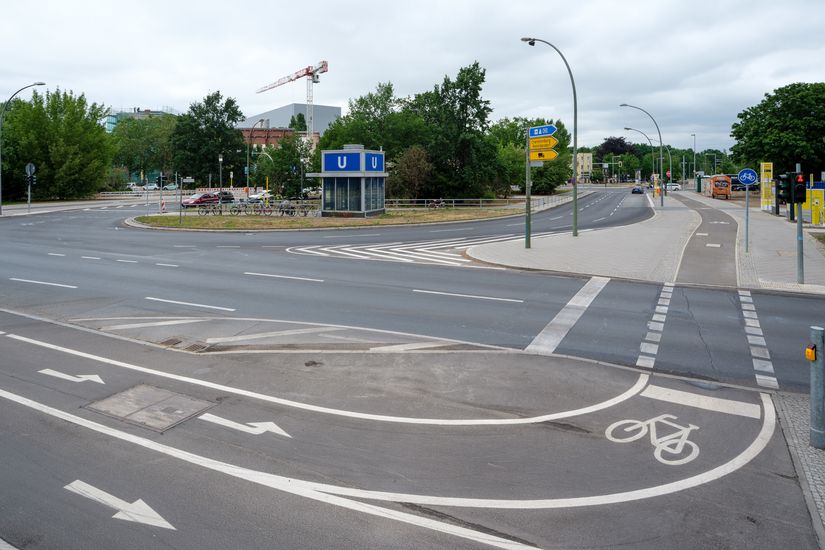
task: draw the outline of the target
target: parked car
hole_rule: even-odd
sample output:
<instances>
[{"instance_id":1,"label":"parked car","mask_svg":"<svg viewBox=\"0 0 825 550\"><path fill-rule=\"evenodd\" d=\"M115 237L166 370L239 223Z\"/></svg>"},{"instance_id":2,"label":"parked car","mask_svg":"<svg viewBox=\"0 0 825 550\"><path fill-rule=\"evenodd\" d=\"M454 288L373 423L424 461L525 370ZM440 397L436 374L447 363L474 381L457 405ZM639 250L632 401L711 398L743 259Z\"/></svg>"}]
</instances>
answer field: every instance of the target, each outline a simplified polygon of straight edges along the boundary
<instances>
[{"instance_id":1,"label":"parked car","mask_svg":"<svg viewBox=\"0 0 825 550\"><path fill-rule=\"evenodd\" d=\"M267 191L263 191L256 194L249 195L247 202L252 203L262 202L268 199L271 201L273 199L273 195Z\"/></svg>"},{"instance_id":2,"label":"parked car","mask_svg":"<svg viewBox=\"0 0 825 550\"><path fill-rule=\"evenodd\" d=\"M178 185L174 183L172 183L163 186L163 190L176 190L178 189Z\"/></svg>"},{"instance_id":3,"label":"parked car","mask_svg":"<svg viewBox=\"0 0 825 550\"><path fill-rule=\"evenodd\" d=\"M144 191L153 191L158 190L161 188L156 184L146 184L143 188Z\"/></svg>"},{"instance_id":4,"label":"parked car","mask_svg":"<svg viewBox=\"0 0 825 550\"><path fill-rule=\"evenodd\" d=\"M210 204L218 204L219 200L218 195L214 193L196 193L187 198L182 200L181 205L182 208L198 207L198 206Z\"/></svg>"},{"instance_id":5,"label":"parked car","mask_svg":"<svg viewBox=\"0 0 825 550\"><path fill-rule=\"evenodd\" d=\"M682 189L680 184L676 183L670 183L666 184L666 190L671 191L679 191Z\"/></svg>"},{"instance_id":6,"label":"parked car","mask_svg":"<svg viewBox=\"0 0 825 550\"><path fill-rule=\"evenodd\" d=\"M746 186L744 184L740 183L732 183L731 186L731 190L734 191L744 191L746 190Z\"/></svg>"},{"instance_id":7,"label":"parked car","mask_svg":"<svg viewBox=\"0 0 825 550\"><path fill-rule=\"evenodd\" d=\"M232 191L219 191L216 193L218 197L218 201L222 204L232 204L235 200L235 195L232 194Z\"/></svg>"},{"instance_id":8,"label":"parked car","mask_svg":"<svg viewBox=\"0 0 825 550\"><path fill-rule=\"evenodd\" d=\"M633 186L631 193L634 194L644 194L643 188L639 186L635 186L634 188Z\"/></svg>"}]
</instances>

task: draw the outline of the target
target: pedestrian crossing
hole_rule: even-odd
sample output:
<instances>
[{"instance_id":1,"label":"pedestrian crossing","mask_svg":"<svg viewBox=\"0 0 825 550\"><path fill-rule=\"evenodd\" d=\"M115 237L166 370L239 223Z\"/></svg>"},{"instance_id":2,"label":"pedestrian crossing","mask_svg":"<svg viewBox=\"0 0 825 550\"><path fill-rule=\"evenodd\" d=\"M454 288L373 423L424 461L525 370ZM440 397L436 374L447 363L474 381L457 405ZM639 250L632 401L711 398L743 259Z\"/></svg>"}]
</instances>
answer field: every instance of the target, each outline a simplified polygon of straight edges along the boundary
<instances>
[{"instance_id":1,"label":"pedestrian crossing","mask_svg":"<svg viewBox=\"0 0 825 550\"><path fill-rule=\"evenodd\" d=\"M344 244L331 246L319 245L288 247L285 252L300 255L408 263L465 267L473 262L464 256L463 251L473 246L484 244L517 240L523 238L523 234L512 233L503 235L477 237L471 238L467 237L414 242L398 242L371 244ZM552 232L534 233L533 237L552 234Z\"/></svg>"}]
</instances>

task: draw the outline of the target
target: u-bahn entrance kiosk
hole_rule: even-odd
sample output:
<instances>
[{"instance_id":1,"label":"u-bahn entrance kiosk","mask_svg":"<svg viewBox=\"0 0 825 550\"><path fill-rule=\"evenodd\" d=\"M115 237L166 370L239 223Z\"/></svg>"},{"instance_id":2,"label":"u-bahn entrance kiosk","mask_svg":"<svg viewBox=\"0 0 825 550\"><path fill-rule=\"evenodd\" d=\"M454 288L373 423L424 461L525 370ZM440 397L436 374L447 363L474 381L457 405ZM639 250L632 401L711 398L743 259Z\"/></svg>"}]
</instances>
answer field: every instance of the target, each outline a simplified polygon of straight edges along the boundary
<instances>
[{"instance_id":1,"label":"u-bahn entrance kiosk","mask_svg":"<svg viewBox=\"0 0 825 550\"><path fill-rule=\"evenodd\" d=\"M365 150L363 145L345 145L342 150L322 151L322 173L307 174L311 177L318 177L322 179L322 191L321 216L368 217L385 213L385 181L388 174L385 172L384 151Z\"/></svg>"}]
</instances>

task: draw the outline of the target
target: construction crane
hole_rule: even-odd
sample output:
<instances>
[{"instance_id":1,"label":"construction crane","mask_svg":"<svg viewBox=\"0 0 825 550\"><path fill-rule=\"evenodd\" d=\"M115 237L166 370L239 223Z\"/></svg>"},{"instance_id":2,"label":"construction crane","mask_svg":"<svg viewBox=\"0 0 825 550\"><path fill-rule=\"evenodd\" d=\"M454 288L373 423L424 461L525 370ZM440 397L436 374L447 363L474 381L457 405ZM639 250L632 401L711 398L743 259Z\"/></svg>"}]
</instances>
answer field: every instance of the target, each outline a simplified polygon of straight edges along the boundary
<instances>
[{"instance_id":1,"label":"construction crane","mask_svg":"<svg viewBox=\"0 0 825 550\"><path fill-rule=\"evenodd\" d=\"M307 115L307 124L308 136L311 141L314 133L313 100L313 84L318 83L320 74L328 71L328 65L327 61L321 61L314 67L308 66L299 70L292 74L279 79L270 84L258 89L256 93L260 93L299 79L303 77L307 77L307 101L306 105Z\"/></svg>"}]
</instances>

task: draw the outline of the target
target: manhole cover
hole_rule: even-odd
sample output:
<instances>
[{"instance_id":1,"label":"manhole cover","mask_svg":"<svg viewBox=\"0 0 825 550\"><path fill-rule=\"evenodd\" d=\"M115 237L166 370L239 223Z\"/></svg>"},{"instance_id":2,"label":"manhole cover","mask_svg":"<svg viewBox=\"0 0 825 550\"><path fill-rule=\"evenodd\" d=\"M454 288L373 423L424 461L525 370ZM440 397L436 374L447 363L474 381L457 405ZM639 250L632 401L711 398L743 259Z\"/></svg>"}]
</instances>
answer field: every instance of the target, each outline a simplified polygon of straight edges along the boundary
<instances>
[{"instance_id":1,"label":"manhole cover","mask_svg":"<svg viewBox=\"0 0 825 550\"><path fill-rule=\"evenodd\" d=\"M90 409L107 415L140 425L156 431L162 432L212 407L214 403L194 398L167 390L142 384L85 406Z\"/></svg>"}]
</instances>

